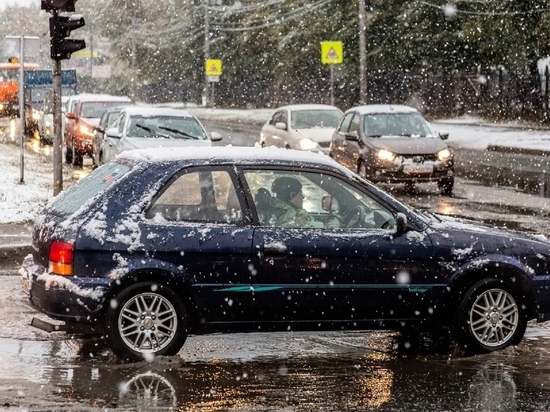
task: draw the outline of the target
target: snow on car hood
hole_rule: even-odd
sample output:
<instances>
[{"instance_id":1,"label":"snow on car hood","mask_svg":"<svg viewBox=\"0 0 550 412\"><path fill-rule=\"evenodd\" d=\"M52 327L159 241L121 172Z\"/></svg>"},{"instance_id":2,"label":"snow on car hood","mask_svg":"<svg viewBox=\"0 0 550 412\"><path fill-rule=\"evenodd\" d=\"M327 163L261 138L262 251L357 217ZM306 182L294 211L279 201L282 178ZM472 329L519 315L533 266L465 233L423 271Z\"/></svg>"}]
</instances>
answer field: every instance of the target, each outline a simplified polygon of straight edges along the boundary
<instances>
[{"instance_id":1,"label":"snow on car hood","mask_svg":"<svg viewBox=\"0 0 550 412\"><path fill-rule=\"evenodd\" d=\"M546 251L550 252L550 242L547 237L541 234L531 234L524 232L517 231L503 227L498 227L471 220L438 214L431 222L432 227L439 230L443 233L447 232L448 233L456 231L472 233L482 233L486 235L491 235L508 239L534 241L544 244L549 249Z\"/></svg>"},{"instance_id":2,"label":"snow on car hood","mask_svg":"<svg viewBox=\"0 0 550 412\"><path fill-rule=\"evenodd\" d=\"M212 146L212 143L210 139L203 140L189 139L160 138L136 138L124 137L120 142L119 151L141 149L160 147L179 147L202 146Z\"/></svg>"},{"instance_id":3,"label":"snow on car hood","mask_svg":"<svg viewBox=\"0 0 550 412\"><path fill-rule=\"evenodd\" d=\"M315 128L311 129L296 129L297 133L312 140L316 142L330 142L335 129L333 128Z\"/></svg>"},{"instance_id":4,"label":"snow on car hood","mask_svg":"<svg viewBox=\"0 0 550 412\"><path fill-rule=\"evenodd\" d=\"M375 149L385 149L400 154L408 154L412 155L421 154L436 153L448 147L446 143L442 141L439 137L384 137L380 138L369 138L368 141Z\"/></svg>"}]
</instances>

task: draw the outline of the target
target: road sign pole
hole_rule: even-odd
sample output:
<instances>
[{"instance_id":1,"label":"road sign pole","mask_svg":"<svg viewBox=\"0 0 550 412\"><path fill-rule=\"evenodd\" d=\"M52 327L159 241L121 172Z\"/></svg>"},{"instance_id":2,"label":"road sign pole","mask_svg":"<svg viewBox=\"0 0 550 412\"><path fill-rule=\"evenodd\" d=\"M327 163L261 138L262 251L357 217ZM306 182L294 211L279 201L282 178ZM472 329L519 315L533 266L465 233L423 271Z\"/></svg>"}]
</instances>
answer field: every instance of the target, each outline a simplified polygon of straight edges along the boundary
<instances>
[{"instance_id":1,"label":"road sign pole","mask_svg":"<svg viewBox=\"0 0 550 412\"><path fill-rule=\"evenodd\" d=\"M24 183L24 149L25 127L25 118L24 95L24 60L25 62L24 53L24 37L22 34L20 37L20 59L19 63L20 67L19 72L19 107L20 129L20 179L19 183Z\"/></svg>"},{"instance_id":2,"label":"road sign pole","mask_svg":"<svg viewBox=\"0 0 550 412\"><path fill-rule=\"evenodd\" d=\"M61 95L62 91L61 70L61 60L53 60L52 82L53 96L53 184L54 190L53 195L56 196L63 190L62 157L62 130L61 107ZM53 13L58 13L55 9Z\"/></svg>"},{"instance_id":3,"label":"road sign pole","mask_svg":"<svg viewBox=\"0 0 550 412\"><path fill-rule=\"evenodd\" d=\"M333 90L334 80L334 68L333 70L334 65L331 64L330 67L330 104L333 105L334 105L334 94Z\"/></svg>"}]
</instances>

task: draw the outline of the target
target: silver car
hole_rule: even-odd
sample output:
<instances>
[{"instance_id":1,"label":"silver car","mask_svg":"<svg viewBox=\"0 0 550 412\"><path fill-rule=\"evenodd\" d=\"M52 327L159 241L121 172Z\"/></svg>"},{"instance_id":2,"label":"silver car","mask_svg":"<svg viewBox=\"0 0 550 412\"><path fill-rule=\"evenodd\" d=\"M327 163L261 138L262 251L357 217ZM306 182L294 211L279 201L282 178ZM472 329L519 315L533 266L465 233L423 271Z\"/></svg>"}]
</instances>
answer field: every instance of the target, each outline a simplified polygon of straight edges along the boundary
<instances>
[{"instance_id":1,"label":"silver car","mask_svg":"<svg viewBox=\"0 0 550 412\"><path fill-rule=\"evenodd\" d=\"M99 166L112 160L120 153L127 150L141 149L155 147L212 146L212 142L222 140L221 135L216 132L208 133L199 120L188 111L175 109L138 106L129 106L122 109L119 115L110 127L106 130L100 151L102 154L99 160Z\"/></svg>"},{"instance_id":2,"label":"silver car","mask_svg":"<svg viewBox=\"0 0 550 412\"><path fill-rule=\"evenodd\" d=\"M299 150L303 150L328 153L332 135L339 121L343 117L343 112L335 106L319 104L299 104L284 106L277 109L268 122L262 126L259 144L264 147L269 146L274 146Z\"/></svg>"}]
</instances>

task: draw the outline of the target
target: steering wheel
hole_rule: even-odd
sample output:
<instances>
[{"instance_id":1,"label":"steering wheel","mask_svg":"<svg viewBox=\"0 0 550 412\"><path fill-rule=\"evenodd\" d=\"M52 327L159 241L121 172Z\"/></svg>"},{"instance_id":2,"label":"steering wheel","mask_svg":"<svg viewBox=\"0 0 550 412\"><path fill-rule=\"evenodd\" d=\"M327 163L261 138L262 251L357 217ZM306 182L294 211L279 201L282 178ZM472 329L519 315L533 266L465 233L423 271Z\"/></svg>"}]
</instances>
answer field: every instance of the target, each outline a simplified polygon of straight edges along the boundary
<instances>
[{"instance_id":1,"label":"steering wheel","mask_svg":"<svg viewBox=\"0 0 550 412\"><path fill-rule=\"evenodd\" d=\"M361 205L357 205L349 210L344 217L342 222L342 226L347 228L364 227L366 220L368 212L365 206Z\"/></svg>"}]
</instances>

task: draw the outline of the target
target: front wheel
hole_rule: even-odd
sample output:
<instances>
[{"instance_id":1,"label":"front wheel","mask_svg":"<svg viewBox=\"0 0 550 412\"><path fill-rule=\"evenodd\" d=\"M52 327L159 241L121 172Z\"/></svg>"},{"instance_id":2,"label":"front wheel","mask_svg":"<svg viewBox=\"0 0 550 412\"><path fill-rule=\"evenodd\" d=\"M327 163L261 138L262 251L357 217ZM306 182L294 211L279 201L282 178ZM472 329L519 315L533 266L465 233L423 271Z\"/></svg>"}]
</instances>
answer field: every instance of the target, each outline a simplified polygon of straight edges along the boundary
<instances>
[{"instance_id":1,"label":"front wheel","mask_svg":"<svg viewBox=\"0 0 550 412\"><path fill-rule=\"evenodd\" d=\"M513 287L504 281L497 279L484 279L471 287L460 302L455 322L455 332L461 345L470 353L484 353L499 350L511 345L517 345L522 339L526 329L527 321L521 300Z\"/></svg>"},{"instance_id":2,"label":"front wheel","mask_svg":"<svg viewBox=\"0 0 550 412\"><path fill-rule=\"evenodd\" d=\"M179 297L167 286L153 282L142 282L126 288L113 298L107 312L106 321L107 338L111 348L116 355L125 360L134 361L160 355L175 355L182 347L187 337L188 316L184 305Z\"/></svg>"}]
</instances>

